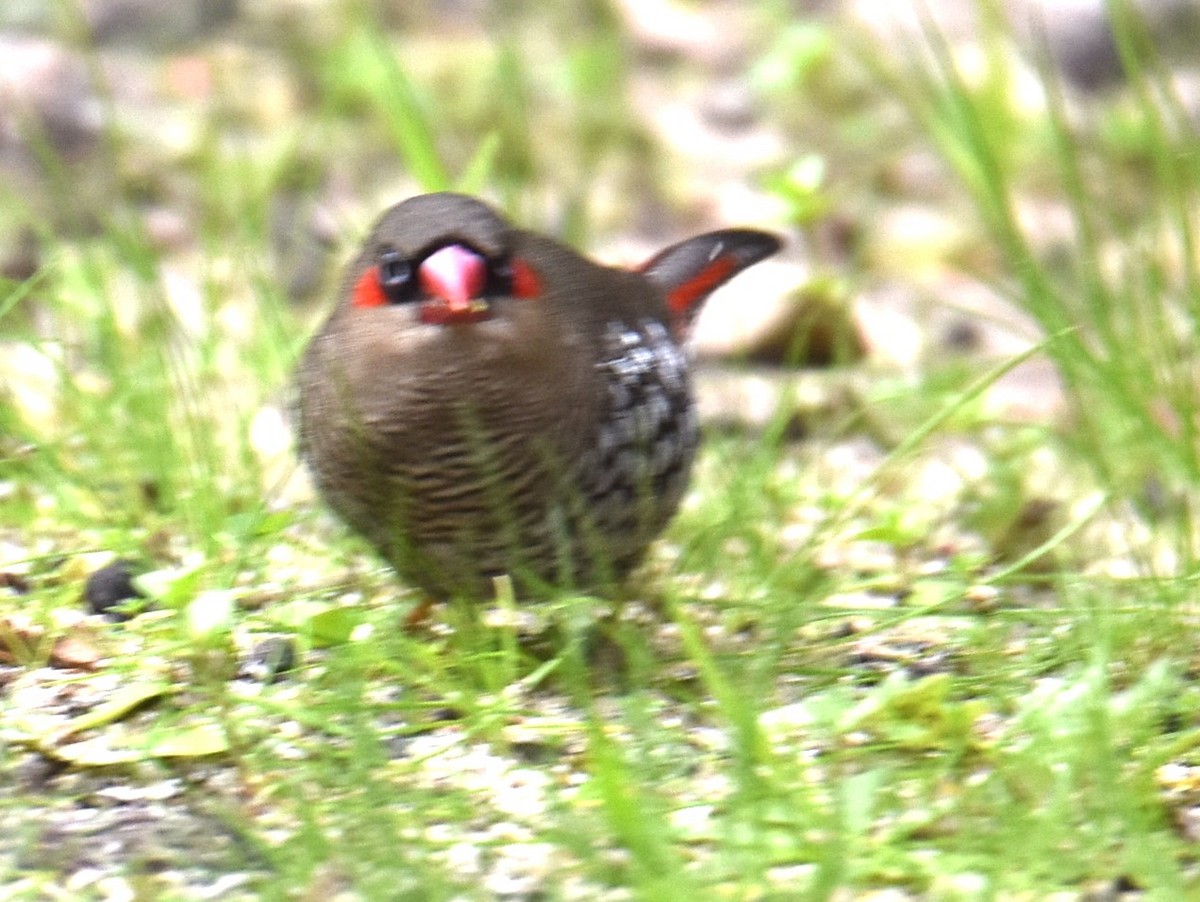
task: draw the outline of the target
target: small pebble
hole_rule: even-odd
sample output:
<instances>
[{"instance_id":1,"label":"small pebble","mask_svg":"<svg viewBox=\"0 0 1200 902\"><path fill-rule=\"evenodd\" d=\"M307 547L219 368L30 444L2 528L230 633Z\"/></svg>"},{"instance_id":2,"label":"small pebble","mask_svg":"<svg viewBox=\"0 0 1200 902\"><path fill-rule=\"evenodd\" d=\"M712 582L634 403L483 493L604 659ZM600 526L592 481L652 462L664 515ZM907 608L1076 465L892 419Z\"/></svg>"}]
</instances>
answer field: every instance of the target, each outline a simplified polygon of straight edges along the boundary
<instances>
[{"instance_id":1,"label":"small pebble","mask_svg":"<svg viewBox=\"0 0 1200 902\"><path fill-rule=\"evenodd\" d=\"M144 598L143 594L132 581L136 571L136 564L130 560L118 559L94 572L88 577L85 588L85 598L88 607L93 613L105 615L116 620L128 620L135 615L128 610L120 608L121 603L131 599Z\"/></svg>"},{"instance_id":2,"label":"small pebble","mask_svg":"<svg viewBox=\"0 0 1200 902\"><path fill-rule=\"evenodd\" d=\"M296 656L294 643L290 638L270 637L259 643L252 650L243 668L243 675L267 683L273 683L281 676L294 669Z\"/></svg>"}]
</instances>

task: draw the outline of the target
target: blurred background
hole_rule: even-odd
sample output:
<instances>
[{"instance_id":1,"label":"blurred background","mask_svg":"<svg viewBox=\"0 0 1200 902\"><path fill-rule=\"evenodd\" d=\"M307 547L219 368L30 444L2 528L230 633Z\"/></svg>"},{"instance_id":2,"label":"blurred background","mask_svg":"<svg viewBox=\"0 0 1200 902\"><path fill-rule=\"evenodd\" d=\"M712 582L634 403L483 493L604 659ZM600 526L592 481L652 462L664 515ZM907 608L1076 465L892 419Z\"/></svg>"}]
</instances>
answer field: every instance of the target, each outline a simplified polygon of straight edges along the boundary
<instances>
[{"instance_id":1,"label":"blurred background","mask_svg":"<svg viewBox=\"0 0 1200 902\"><path fill-rule=\"evenodd\" d=\"M1019 213L1043 251L1071 242L1071 212L1048 183L1045 141L1021 130L1048 107L1037 72L1051 67L1073 118L1103 140L1137 141L1120 106L1125 69L1107 4L1099 0L1012 0L984 3L835 0L724 2L563 0L555 3L180 0L169 5L141 0L6 0L0 14L0 270L12 285L40 273L42 289L69 277L82 252L110 251L141 285L117 302L113 314L131 328L144 317L147 287L168 303L170 317L197 328L227 302L275 307L328 301L338 264L377 211L413 192L451 188L486 194L524 225L549 231L615 263L637 263L666 242L703 229L741 224L778 229L789 237L789 255L754 274L738 305L718 299L698 330L701 355L823 365L865 357L912 371L928 360L982 353L998 358L1027 347L1038 331L993 290L1003 271L956 179L955 160L931 142L896 74L950 59L995 102L987 115L1017 166ZM1188 0L1140 0L1121 5L1174 85L1186 117L1200 109L1193 48L1199 14ZM1051 373L1034 365L1007 379L996 395L1019 415L1041 416L1058 403ZM33 300L11 303L0 328L10 337L31 324L46 337L64 326ZM1143 188L1135 175L1114 186L1114 202L1135 206ZM747 398L737 391L714 414L744 412ZM772 397L750 403L761 419L775 410ZM52 403L34 391L22 403L34 410Z\"/></svg>"},{"instance_id":2,"label":"blurred background","mask_svg":"<svg viewBox=\"0 0 1200 902\"><path fill-rule=\"evenodd\" d=\"M0 810L22 826L0 836L0 877L27 880L27 898L223 898L231 885L288 898L709 898L814 898L1100 900L1195 897L1200 810L1196 573L1200 571L1200 143L1200 4L1193 0L169 0L0 0ZM705 439L689 499L651 556L634 600L558 599L516 610L445 610L439 630L414 637L397 625L413 596L311 499L296 461L287 417L292 369L311 331L332 303L339 269L380 210L411 194L445 188L484 195L512 217L612 264L638 264L669 242L706 229L745 225L778 231L788 248L711 299L694 334ZM113 873L144 880L141 891L103 889ZM129 598L152 609L140 616L106 611Z\"/></svg>"},{"instance_id":3,"label":"blurred background","mask_svg":"<svg viewBox=\"0 0 1200 902\"><path fill-rule=\"evenodd\" d=\"M667 243L706 229L747 224L780 232L788 247L709 302L694 333L702 414L711 430L851 442L877 462L948 404L970 450L965 463L950 453L948 486L907 483L916 497L954 499L1000 557L1018 559L1064 525L1092 482L1067 482L1045 436L988 430L995 424L1052 429L1114 498L1132 499L1142 516L1183 515L1171 554L1193 557L1187 486L1200 477L1193 345L1197 296L1195 124L1200 120L1200 6L1189 0L981 0L977 3L874 0L423 2L280 0L7 0L0 12L0 454L12 476L5 500L15 513L9 558L48 554L79 541L179 560L185 548L211 555L254 536L268 513L311 500L295 458L287 415L292 367L315 324L332 303L340 267L379 211L414 192L452 189L485 195L521 224L562 238L605 262L635 266ZM1120 557L1131 541L1123 529L1104 546ZM922 512L919 531L942 515Z\"/></svg>"}]
</instances>

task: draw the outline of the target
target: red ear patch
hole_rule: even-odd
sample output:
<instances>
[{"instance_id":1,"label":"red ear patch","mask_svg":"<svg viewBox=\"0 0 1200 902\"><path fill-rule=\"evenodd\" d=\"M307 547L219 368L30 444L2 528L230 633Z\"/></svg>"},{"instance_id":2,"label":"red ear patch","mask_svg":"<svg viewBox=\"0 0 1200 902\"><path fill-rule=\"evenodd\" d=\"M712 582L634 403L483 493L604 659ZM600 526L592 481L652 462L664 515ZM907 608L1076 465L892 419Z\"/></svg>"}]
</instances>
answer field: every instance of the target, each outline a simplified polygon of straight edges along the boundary
<instances>
[{"instance_id":1,"label":"red ear patch","mask_svg":"<svg viewBox=\"0 0 1200 902\"><path fill-rule=\"evenodd\" d=\"M352 297L353 306L364 308L382 306L386 304L387 300L380 283L378 267L370 267L362 275L354 286Z\"/></svg>"},{"instance_id":2,"label":"red ear patch","mask_svg":"<svg viewBox=\"0 0 1200 902\"><path fill-rule=\"evenodd\" d=\"M512 262L512 291L514 296L520 298L533 298L539 296L543 290L540 278L534 269L524 259L517 259Z\"/></svg>"},{"instance_id":3,"label":"red ear patch","mask_svg":"<svg viewBox=\"0 0 1200 902\"><path fill-rule=\"evenodd\" d=\"M717 286L730 277L737 268L737 259L732 253L726 253L715 259L688 280L668 291L667 299L670 310L677 315L684 315L699 300L703 299Z\"/></svg>"}]
</instances>

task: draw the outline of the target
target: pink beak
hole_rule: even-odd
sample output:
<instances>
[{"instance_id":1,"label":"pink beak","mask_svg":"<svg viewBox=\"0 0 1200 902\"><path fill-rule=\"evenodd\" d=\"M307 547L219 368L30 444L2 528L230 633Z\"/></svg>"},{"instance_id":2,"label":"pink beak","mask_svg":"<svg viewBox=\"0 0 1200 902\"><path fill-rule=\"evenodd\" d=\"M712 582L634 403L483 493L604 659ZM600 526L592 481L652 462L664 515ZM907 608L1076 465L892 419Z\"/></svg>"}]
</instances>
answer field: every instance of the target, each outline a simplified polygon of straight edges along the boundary
<instances>
[{"instance_id":1,"label":"pink beak","mask_svg":"<svg viewBox=\"0 0 1200 902\"><path fill-rule=\"evenodd\" d=\"M478 298L483 290L486 277L485 261L480 255L462 245L447 245L427 257L417 270L420 288L429 298L442 300L450 315L469 313L472 308L472 300Z\"/></svg>"}]
</instances>

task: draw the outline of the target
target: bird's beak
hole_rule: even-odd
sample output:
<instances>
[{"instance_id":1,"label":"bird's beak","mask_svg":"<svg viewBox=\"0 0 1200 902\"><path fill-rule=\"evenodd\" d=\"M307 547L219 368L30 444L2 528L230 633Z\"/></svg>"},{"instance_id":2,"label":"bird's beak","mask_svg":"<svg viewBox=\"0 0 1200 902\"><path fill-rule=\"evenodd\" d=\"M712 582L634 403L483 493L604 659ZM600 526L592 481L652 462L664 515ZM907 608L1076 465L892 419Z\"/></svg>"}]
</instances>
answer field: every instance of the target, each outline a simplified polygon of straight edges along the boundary
<instances>
[{"instance_id":1,"label":"bird's beak","mask_svg":"<svg viewBox=\"0 0 1200 902\"><path fill-rule=\"evenodd\" d=\"M472 250L461 245L454 244L443 247L426 258L418 268L419 285L428 303L440 309L439 321L457 321L474 318L482 301L480 297L483 291L486 279L486 263L482 256Z\"/></svg>"}]
</instances>

